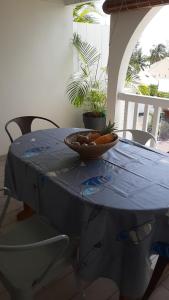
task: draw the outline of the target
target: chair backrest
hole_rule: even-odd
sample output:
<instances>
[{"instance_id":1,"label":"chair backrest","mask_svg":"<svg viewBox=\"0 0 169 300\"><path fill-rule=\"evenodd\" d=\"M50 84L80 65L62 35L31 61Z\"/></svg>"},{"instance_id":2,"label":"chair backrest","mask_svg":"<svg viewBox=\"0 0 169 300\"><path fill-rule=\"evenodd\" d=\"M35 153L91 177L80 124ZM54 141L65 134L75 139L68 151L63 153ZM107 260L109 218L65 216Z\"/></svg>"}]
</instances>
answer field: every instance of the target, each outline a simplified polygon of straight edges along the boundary
<instances>
[{"instance_id":1,"label":"chair backrest","mask_svg":"<svg viewBox=\"0 0 169 300\"><path fill-rule=\"evenodd\" d=\"M69 237L66 235L62 234L58 235L57 233L57 236L53 236L47 239L40 241L32 243L21 245L4 245L0 244L0 251L16 251L29 250L36 247L37 248L49 245L60 241L64 239L66 247L69 242ZM11 199L12 198L10 189L6 187L2 187L1 189L0 187L0 192L2 192L6 195L3 196L6 196L6 200L0 214L0 227L1 227L9 206ZM44 219L46 218L42 217L38 216L40 215L35 215L25 221L19 222L21 224L21 228L24 222L31 223L31 221L29 222L30 219L35 220L35 224L36 223L38 219L38 225L39 223L39 219L41 224L43 220ZM39 232L41 231L41 227L40 226L40 230L37 225L36 228ZM47 228L49 229L49 224L46 224ZM33 228L31 227L30 227L31 229Z\"/></svg>"},{"instance_id":2,"label":"chair backrest","mask_svg":"<svg viewBox=\"0 0 169 300\"><path fill-rule=\"evenodd\" d=\"M132 136L132 140L141 144L144 145L150 140L153 140L154 144L156 144L156 140L154 136L150 133L145 131L139 130L129 129L125 129L127 130L118 130L115 132L123 132L125 133L130 132Z\"/></svg>"},{"instance_id":3,"label":"chair backrest","mask_svg":"<svg viewBox=\"0 0 169 300\"><path fill-rule=\"evenodd\" d=\"M31 259L32 259L34 253L33 251L40 248L39 256L42 252L41 248L53 247L53 252L50 252L51 256L48 262L44 261L43 266L39 268L41 272L36 279L36 282L33 284L37 284L44 279L56 261L61 260L69 244L69 237L64 234L59 234L44 218L37 215L35 215L25 221L20 222L16 225L14 230L10 233L8 230L7 233L2 233L0 236L0 254L1 252L5 253L5 258L8 262L9 253L18 253L18 258L20 254L31 251ZM0 188L0 192L4 192L6 195L6 200L1 214L0 215L0 226L1 226L11 199L11 193L9 189L5 187ZM26 244L24 236L26 236L28 241ZM17 257L15 254L14 258L16 259ZM31 265L31 260L29 264ZM32 273L32 278L34 275ZM22 299L27 299L26 297ZM17 237L20 236L20 239ZM18 244L18 240L20 241Z\"/></svg>"},{"instance_id":4,"label":"chair backrest","mask_svg":"<svg viewBox=\"0 0 169 300\"><path fill-rule=\"evenodd\" d=\"M13 139L10 132L9 133L8 125L13 122L15 122L19 127L23 135L27 133L31 132L31 126L34 119L39 119L47 121L52 124L56 127L59 128L59 127L56 123L49 119L43 117L37 116L22 116L10 120L6 123L5 128L6 131L9 137L11 142L13 142Z\"/></svg>"}]
</instances>

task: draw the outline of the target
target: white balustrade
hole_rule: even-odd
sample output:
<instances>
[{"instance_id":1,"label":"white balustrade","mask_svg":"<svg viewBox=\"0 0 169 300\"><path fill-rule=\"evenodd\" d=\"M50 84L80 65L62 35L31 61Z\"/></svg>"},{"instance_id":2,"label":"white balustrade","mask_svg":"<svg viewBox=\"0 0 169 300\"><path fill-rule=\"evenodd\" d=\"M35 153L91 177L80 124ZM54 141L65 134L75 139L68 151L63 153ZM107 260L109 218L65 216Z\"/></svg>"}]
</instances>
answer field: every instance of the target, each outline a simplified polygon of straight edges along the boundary
<instances>
[{"instance_id":1,"label":"white balustrade","mask_svg":"<svg viewBox=\"0 0 169 300\"><path fill-rule=\"evenodd\" d=\"M142 126L141 130L147 131L148 127L149 114L150 114L151 107L153 107L152 122L152 133L155 137L157 140L159 126L160 122L160 114L163 109L167 110L168 108L169 110L169 99L165 98L156 97L140 95L135 94L131 94L123 92L118 93L118 97L117 101L124 101L125 105L124 106L123 130L128 129L137 129L137 123L139 115L139 104L143 104L144 105L143 118ZM131 119L132 118L132 128L126 128L129 126L127 126L129 118ZM134 109L130 111L130 103L134 103ZM132 116L131 115L132 112Z\"/></svg>"}]
</instances>

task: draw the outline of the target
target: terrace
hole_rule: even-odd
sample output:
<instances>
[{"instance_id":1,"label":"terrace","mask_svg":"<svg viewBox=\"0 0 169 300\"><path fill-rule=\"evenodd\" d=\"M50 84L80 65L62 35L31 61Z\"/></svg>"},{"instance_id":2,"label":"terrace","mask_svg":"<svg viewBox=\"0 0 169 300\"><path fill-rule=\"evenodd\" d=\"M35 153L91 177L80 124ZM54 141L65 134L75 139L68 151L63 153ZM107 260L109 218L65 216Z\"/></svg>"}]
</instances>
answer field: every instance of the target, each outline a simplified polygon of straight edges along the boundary
<instances>
[{"instance_id":1,"label":"terrace","mask_svg":"<svg viewBox=\"0 0 169 300\"><path fill-rule=\"evenodd\" d=\"M37 2L24 0L22 5L18 0L14 5L8 0L0 4L1 26L0 33L3 39L2 44L2 55L0 59L2 63L2 79L1 100L0 123L2 130L0 160L0 185L3 185L4 175L5 156L8 150L9 142L4 132L4 125L6 121L17 115L34 114L46 116L56 121L63 127L83 127L80 114L71 107L66 98L65 93L66 83L73 69L72 62L72 54L69 45L73 30L71 15L72 11L72 4L84 1L43 1L37 0ZM115 121L119 124L119 129L135 129L148 130L148 123L150 112L152 116L152 133L157 139L159 130L161 110L169 109L169 99L149 97L126 93L124 89L125 76L130 56L135 42L142 30L153 16L157 13L160 7L146 8L140 10L114 13L111 18L108 85L108 119ZM70 266L61 277L40 290L36 295L35 299L44 300L42 299L81 300L82 296L77 288L72 269ZM119 300L119 294L118 287L110 280L101 278L94 282L83 284L87 300ZM166 269L150 300L169 299L169 270ZM15 200L9 208L6 221L2 229L3 233L16 222L17 213L22 210L22 205ZM165 152L169 151L169 145L167 141L158 141L157 147ZM7 290L0 285L0 300L10 299ZM143 116L139 115L139 104L144 106ZM152 256L152 270L157 258ZM0 194L0 199L3 203L4 196ZM58 39L62 36L63 40Z\"/></svg>"}]
</instances>

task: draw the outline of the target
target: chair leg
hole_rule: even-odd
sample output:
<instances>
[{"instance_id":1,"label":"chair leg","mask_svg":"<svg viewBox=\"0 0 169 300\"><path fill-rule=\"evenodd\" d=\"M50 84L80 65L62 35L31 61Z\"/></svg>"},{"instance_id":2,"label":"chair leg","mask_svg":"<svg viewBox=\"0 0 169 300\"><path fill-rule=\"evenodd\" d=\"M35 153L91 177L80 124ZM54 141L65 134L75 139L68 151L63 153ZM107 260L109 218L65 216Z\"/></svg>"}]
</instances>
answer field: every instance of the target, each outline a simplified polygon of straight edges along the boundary
<instances>
[{"instance_id":1,"label":"chair leg","mask_svg":"<svg viewBox=\"0 0 169 300\"><path fill-rule=\"evenodd\" d=\"M30 207L25 203L24 202L24 207L22 211L17 214L17 220L20 221L24 220L30 217L34 214L34 212L31 207Z\"/></svg>"},{"instance_id":2,"label":"chair leg","mask_svg":"<svg viewBox=\"0 0 169 300\"><path fill-rule=\"evenodd\" d=\"M11 300L33 300L33 293L31 288L29 289L22 290L18 289L14 289L10 292L11 298Z\"/></svg>"},{"instance_id":3,"label":"chair leg","mask_svg":"<svg viewBox=\"0 0 169 300\"><path fill-rule=\"evenodd\" d=\"M85 288L84 290L85 282L81 279L80 278L76 272L77 271L74 271L74 275L76 286L77 289L79 294L81 295L79 296L83 299L86 299Z\"/></svg>"},{"instance_id":4,"label":"chair leg","mask_svg":"<svg viewBox=\"0 0 169 300\"><path fill-rule=\"evenodd\" d=\"M160 256L159 257L154 270L148 286L146 291L142 299L143 300L147 300L155 289L158 282L164 270L169 263L169 258Z\"/></svg>"}]
</instances>

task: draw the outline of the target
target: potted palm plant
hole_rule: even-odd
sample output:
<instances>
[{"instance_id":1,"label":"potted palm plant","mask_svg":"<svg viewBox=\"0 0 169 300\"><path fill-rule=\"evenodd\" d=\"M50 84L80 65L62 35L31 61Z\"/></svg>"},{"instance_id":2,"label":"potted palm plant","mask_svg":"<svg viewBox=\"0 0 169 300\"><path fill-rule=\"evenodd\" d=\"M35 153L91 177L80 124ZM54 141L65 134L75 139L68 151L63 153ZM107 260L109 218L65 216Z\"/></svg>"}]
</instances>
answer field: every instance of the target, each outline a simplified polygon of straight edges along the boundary
<instances>
[{"instance_id":1,"label":"potted palm plant","mask_svg":"<svg viewBox=\"0 0 169 300\"><path fill-rule=\"evenodd\" d=\"M100 68L100 54L98 53L96 48L92 46L88 43L81 40L81 38L78 34L74 34L73 39L73 45L77 52L80 64L80 71L74 74L71 78L68 84L67 89L67 93L69 101L76 107L83 107L85 111L83 114L83 121L86 128L101 130L105 127L106 123L106 92L107 76L106 72L104 68Z\"/></svg>"}]
</instances>

